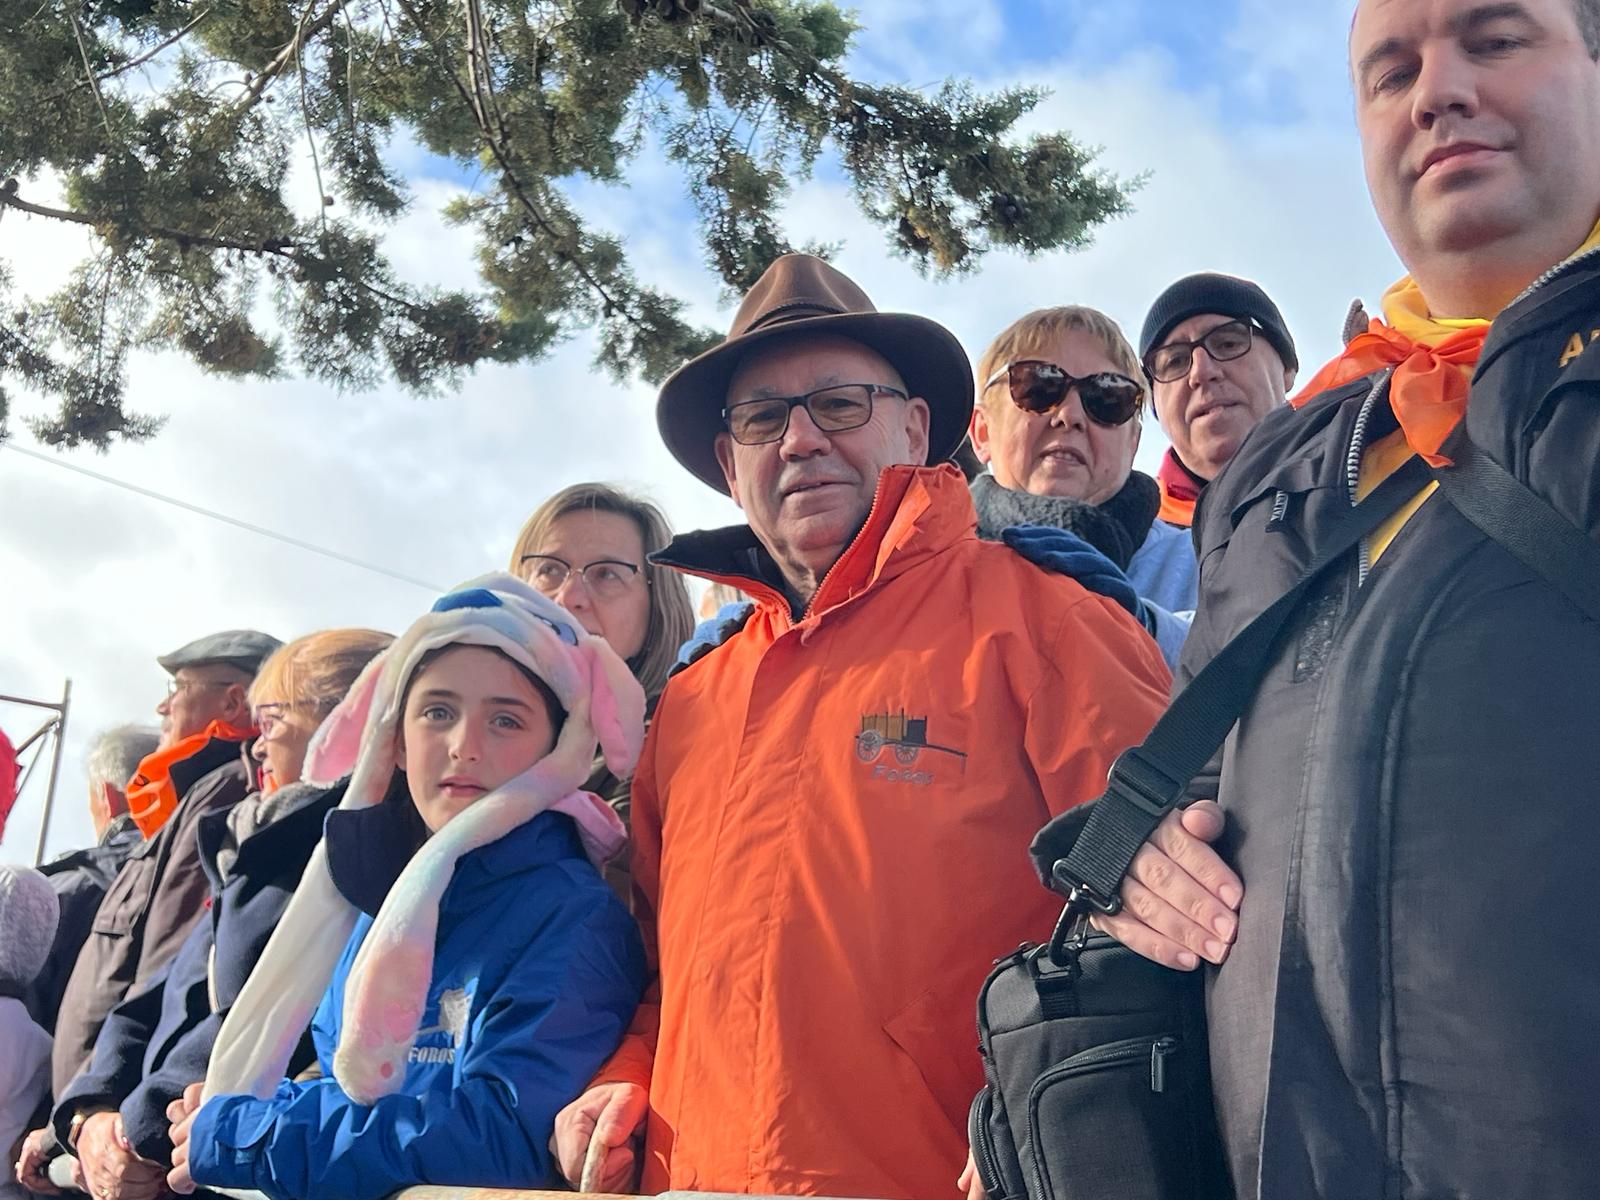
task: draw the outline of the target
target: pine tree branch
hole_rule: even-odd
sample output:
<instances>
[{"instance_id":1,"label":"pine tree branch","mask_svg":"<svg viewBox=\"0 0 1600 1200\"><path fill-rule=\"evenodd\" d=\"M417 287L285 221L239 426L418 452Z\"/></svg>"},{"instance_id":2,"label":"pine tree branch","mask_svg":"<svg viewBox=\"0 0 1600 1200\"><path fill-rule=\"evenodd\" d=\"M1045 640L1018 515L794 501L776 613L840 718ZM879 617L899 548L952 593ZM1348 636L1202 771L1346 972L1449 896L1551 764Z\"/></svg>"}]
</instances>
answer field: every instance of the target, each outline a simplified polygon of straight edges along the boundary
<instances>
[{"instance_id":1,"label":"pine tree branch","mask_svg":"<svg viewBox=\"0 0 1600 1200\"><path fill-rule=\"evenodd\" d=\"M171 241L182 247L194 247L251 254L267 254L283 260L310 267L326 263L318 256L310 253L286 236L252 241L151 225L134 225L124 217L100 218L74 210L54 208L26 201L16 195L14 180L8 180L0 189L0 207L15 209L28 214L98 229L105 224L118 225L142 237ZM404 311L408 317L420 324L428 313L426 308L358 278L340 273L341 278L380 300Z\"/></svg>"},{"instance_id":2,"label":"pine tree branch","mask_svg":"<svg viewBox=\"0 0 1600 1200\"><path fill-rule=\"evenodd\" d=\"M556 257L574 270L587 286L602 300L606 313L620 316L636 329L646 331L645 324L610 293L605 284L589 271L576 253L563 249L564 235L533 201L516 172L509 149L504 145L503 132L493 128L471 92L434 41L433 36L409 0L397 0L400 8L415 24L420 34L431 43L438 58L437 64L448 76L463 100L474 114L482 141L493 157L512 196L533 222L553 243Z\"/></svg>"},{"instance_id":3,"label":"pine tree branch","mask_svg":"<svg viewBox=\"0 0 1600 1200\"><path fill-rule=\"evenodd\" d=\"M310 39L329 27L351 0L335 0L312 20L305 19L314 8L314 4L308 7L293 37L261 72L251 78L235 107L236 114L242 114L259 103L267 89L290 65L298 61L302 46Z\"/></svg>"}]
</instances>

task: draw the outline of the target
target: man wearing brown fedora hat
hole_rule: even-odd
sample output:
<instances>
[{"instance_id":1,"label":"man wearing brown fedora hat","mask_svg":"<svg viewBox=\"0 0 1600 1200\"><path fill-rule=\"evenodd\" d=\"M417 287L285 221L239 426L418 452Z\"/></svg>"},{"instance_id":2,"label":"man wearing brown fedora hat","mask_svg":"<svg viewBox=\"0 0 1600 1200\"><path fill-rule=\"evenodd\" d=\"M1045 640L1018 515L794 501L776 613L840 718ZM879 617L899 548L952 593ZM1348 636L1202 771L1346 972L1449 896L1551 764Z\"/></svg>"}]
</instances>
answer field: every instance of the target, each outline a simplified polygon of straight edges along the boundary
<instances>
[{"instance_id":1,"label":"man wearing brown fedora hat","mask_svg":"<svg viewBox=\"0 0 1600 1200\"><path fill-rule=\"evenodd\" d=\"M857 285L818 258L793 254L777 260L742 302L727 341L683 366L662 388L657 415L668 448L698 478L735 498L749 524L679 537L656 557L663 564L741 589L757 606L744 628L668 682L633 785L635 909L658 971L625 1042L586 1093L557 1119L557 1151L568 1178L606 1191L628 1186L642 1164L641 1189L926 1198L954 1192L966 1153L966 1112L982 1081L971 1012L993 955L1047 934L1059 903L1027 876L1025 848L1041 820L1097 793L1114 756L1141 737L1164 705L1169 678L1156 646L1123 608L974 535L974 506L960 472L945 462L964 435L974 398L970 365L957 339L930 319L878 312Z\"/></svg>"}]
</instances>

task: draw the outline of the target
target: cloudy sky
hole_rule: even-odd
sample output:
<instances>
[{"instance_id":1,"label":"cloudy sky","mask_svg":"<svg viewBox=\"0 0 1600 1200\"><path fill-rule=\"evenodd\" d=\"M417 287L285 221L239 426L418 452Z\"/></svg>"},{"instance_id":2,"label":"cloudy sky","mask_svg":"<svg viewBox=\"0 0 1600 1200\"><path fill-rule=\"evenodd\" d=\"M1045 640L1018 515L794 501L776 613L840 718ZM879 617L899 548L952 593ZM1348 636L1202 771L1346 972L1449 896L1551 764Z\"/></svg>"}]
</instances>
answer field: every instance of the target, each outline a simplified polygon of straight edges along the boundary
<instances>
[{"instance_id":1,"label":"cloudy sky","mask_svg":"<svg viewBox=\"0 0 1600 1200\"><path fill-rule=\"evenodd\" d=\"M1182 273L1213 268L1258 279L1283 308L1308 369L1333 353L1348 302L1359 295L1372 304L1400 271L1372 215L1362 181L1343 59L1350 0L1010 0L870 0L852 64L863 77L920 86L964 74L983 87L1038 83L1053 93L1028 120L1029 129L1066 128L1103 151L1101 163L1123 176L1151 173L1131 215L1105 228L1089 251L1036 258L992 256L977 277L933 284L887 253L882 234L862 219L834 170L798 187L785 217L793 240L844 241L836 263L865 286L880 308L923 312L949 325L975 358L992 335L1031 307L1091 303L1135 333L1152 296ZM679 529L729 523L738 511L683 472L658 444L650 388L619 387L590 369L592 347L578 340L538 365L478 371L457 393L424 401L392 389L346 396L304 381L222 384L171 355L145 355L131 367L131 408L169 417L153 442L71 455L67 461L444 586L503 564L525 515L553 490L584 479L613 479L656 497ZM69 677L74 697L49 852L89 840L81 763L88 738L112 723L152 717L165 680L153 657L211 630L249 625L286 639L321 628L356 624L399 631L427 605L428 592L198 517L7 450L0 450L0 693L56 698ZM605 225L626 229L639 275L691 297L697 318L724 329L731 315L679 219L658 202L683 186L666 166L645 162L630 183L597 195ZM389 250L409 276L465 286L472 282L471 238L436 218L454 183L417 179L414 212L393 230ZM81 249L72 232L10 214L0 225L0 253L26 287L46 291ZM0 846L0 861L31 861L45 796L42 767L20 800ZM18 740L38 724L34 713L0 704L0 726ZM12 415L16 445L33 445L19 418L39 407L22 396ZM1152 425L1139 460L1152 467L1163 445Z\"/></svg>"}]
</instances>

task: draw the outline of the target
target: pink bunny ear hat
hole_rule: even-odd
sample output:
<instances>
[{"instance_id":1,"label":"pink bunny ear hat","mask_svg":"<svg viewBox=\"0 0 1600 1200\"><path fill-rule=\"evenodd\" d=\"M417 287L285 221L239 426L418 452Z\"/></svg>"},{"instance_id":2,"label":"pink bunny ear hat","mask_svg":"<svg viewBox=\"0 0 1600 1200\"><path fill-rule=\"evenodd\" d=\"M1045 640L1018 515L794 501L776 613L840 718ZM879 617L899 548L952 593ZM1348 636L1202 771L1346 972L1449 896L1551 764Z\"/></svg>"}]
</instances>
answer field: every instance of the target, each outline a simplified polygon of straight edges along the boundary
<instances>
[{"instance_id":1,"label":"pink bunny ear hat","mask_svg":"<svg viewBox=\"0 0 1600 1200\"><path fill-rule=\"evenodd\" d=\"M499 650L546 682L567 712L552 752L520 775L478 800L433 835L403 870L362 943L345 986L344 1020L333 1066L337 1082L357 1103L370 1104L397 1089L424 1010L431 975L440 900L462 855L496 840L547 809L564 812L575 820L586 851L597 866L619 851L627 839L620 821L600 799L579 790L591 771L597 745L613 775L629 775L643 741L644 695L626 665L602 639L588 634L569 613L509 574L493 574L468 582L443 597L398 640L370 663L312 740L303 777L326 785L351 774L341 808L363 808L382 801L397 765L400 707L406 686L425 654L449 645L480 645ZM204 1093L272 1095L329 982L358 917L332 881L323 847L318 846L286 911L218 1034Z\"/></svg>"}]
</instances>

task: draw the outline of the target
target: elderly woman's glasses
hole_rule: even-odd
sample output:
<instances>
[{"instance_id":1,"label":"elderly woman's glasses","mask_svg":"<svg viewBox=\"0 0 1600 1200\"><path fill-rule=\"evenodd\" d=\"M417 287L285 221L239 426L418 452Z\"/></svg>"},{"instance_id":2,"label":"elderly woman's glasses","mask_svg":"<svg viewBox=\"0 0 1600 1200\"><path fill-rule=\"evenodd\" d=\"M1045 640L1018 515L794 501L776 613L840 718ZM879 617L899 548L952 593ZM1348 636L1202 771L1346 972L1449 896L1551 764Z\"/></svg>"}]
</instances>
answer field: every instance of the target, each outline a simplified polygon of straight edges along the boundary
<instances>
[{"instance_id":1,"label":"elderly woman's glasses","mask_svg":"<svg viewBox=\"0 0 1600 1200\"><path fill-rule=\"evenodd\" d=\"M839 432L864 426L872 417L873 395L882 393L907 400L907 393L885 385L869 384L840 384L796 396L764 398L741 402L723 409L723 417L734 440L740 444L755 445L779 441L785 434L794 408L804 406L816 427L823 432Z\"/></svg>"},{"instance_id":2,"label":"elderly woman's glasses","mask_svg":"<svg viewBox=\"0 0 1600 1200\"><path fill-rule=\"evenodd\" d=\"M554 555L523 555L521 562L524 577L530 585L542 594L552 597L561 589L573 572L578 574L591 594L602 597L613 597L624 593L639 575L640 567L625 561L604 559L594 561L579 568Z\"/></svg>"},{"instance_id":3,"label":"elderly woman's glasses","mask_svg":"<svg viewBox=\"0 0 1600 1200\"><path fill-rule=\"evenodd\" d=\"M1104 426L1120 426L1136 415L1143 398L1144 390L1141 384L1127 376L1116 372L1098 372L1082 377L1073 377L1057 364L1041 360L1018 360L1000 368L984 384L985 390L1003 380L1007 382L1011 401L1021 410L1037 416L1050 413L1063 403L1070 391L1076 387L1085 416Z\"/></svg>"},{"instance_id":4,"label":"elderly woman's glasses","mask_svg":"<svg viewBox=\"0 0 1600 1200\"><path fill-rule=\"evenodd\" d=\"M274 739L285 724L288 714L299 705L285 702L265 702L255 706L252 711L252 719L262 738L268 740Z\"/></svg>"},{"instance_id":5,"label":"elderly woman's glasses","mask_svg":"<svg viewBox=\"0 0 1600 1200\"><path fill-rule=\"evenodd\" d=\"M1169 341L1151 352L1144 364L1154 381L1165 382L1175 381L1190 373L1195 349L1202 346L1212 360L1220 362L1240 358L1249 351L1253 343L1253 326L1248 321L1236 320L1216 326L1196 341Z\"/></svg>"}]
</instances>

